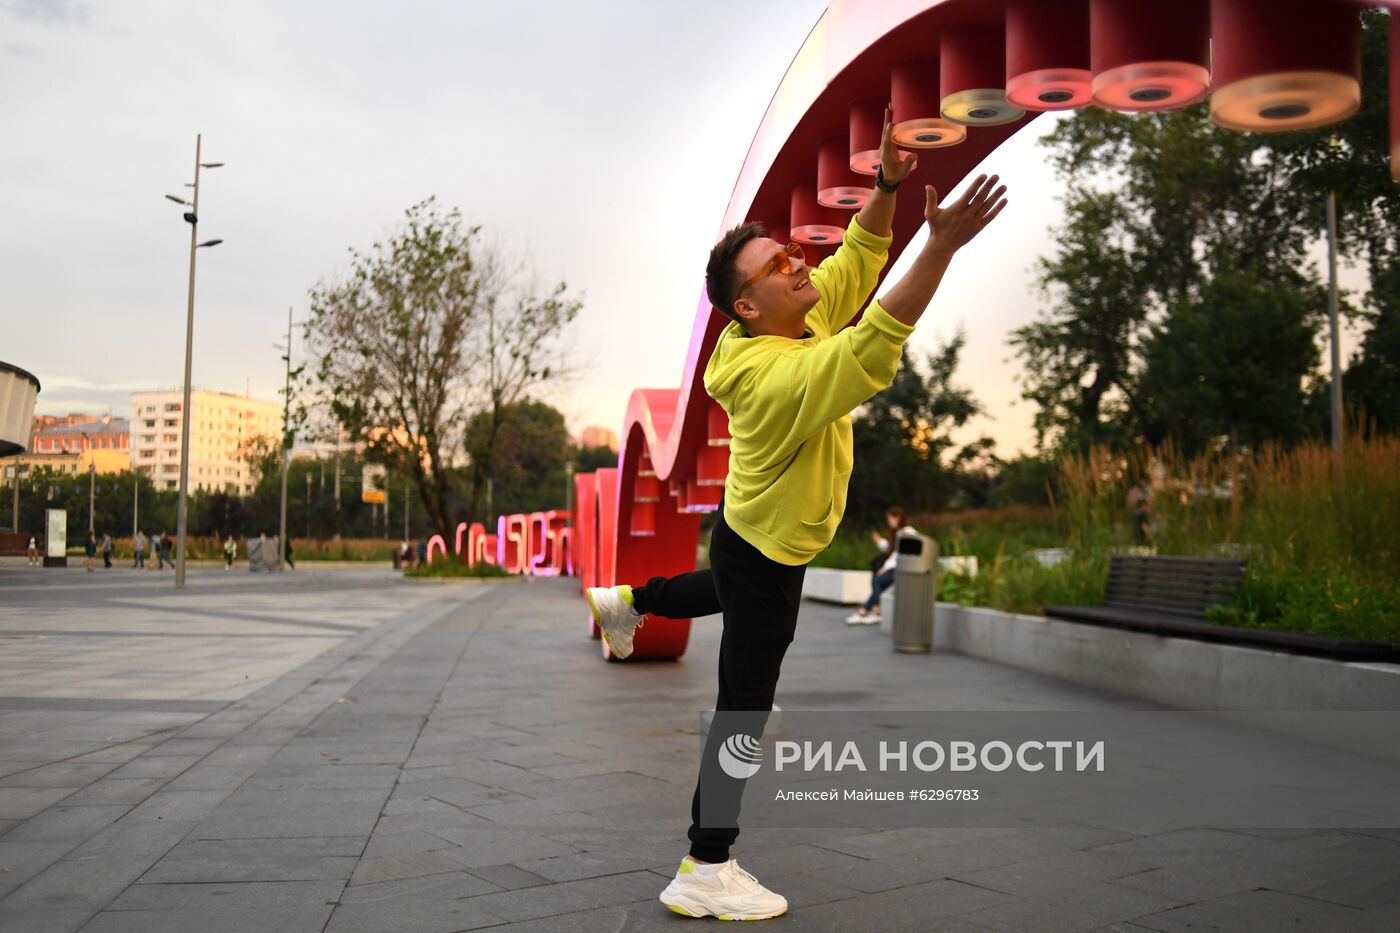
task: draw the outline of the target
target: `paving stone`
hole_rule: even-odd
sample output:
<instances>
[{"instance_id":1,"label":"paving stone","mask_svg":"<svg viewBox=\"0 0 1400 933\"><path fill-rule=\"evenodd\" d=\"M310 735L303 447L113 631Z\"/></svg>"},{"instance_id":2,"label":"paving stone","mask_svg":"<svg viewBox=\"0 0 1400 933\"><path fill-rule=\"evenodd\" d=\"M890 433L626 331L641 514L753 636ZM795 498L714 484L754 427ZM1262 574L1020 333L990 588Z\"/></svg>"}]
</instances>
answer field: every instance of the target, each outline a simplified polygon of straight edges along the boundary
<instances>
[{"instance_id":1,"label":"paving stone","mask_svg":"<svg viewBox=\"0 0 1400 933\"><path fill-rule=\"evenodd\" d=\"M515 865L491 865L471 867L468 872L505 890L513 890L551 883L550 881Z\"/></svg>"},{"instance_id":2,"label":"paving stone","mask_svg":"<svg viewBox=\"0 0 1400 933\"><path fill-rule=\"evenodd\" d=\"M369 835L377 820L387 792L376 790L333 790L301 791L254 789L237 792L229 796L196 830L196 838L264 838L318 836Z\"/></svg>"},{"instance_id":3,"label":"paving stone","mask_svg":"<svg viewBox=\"0 0 1400 933\"><path fill-rule=\"evenodd\" d=\"M327 926L327 933L379 933L387 930L429 933L447 933L498 925L504 920L487 909L475 895L498 889L495 885L462 871L454 874L357 886L346 889Z\"/></svg>"},{"instance_id":4,"label":"paving stone","mask_svg":"<svg viewBox=\"0 0 1400 933\"><path fill-rule=\"evenodd\" d=\"M14 842L7 839L0 839L0 899L56 862L79 844L74 841L46 841ZM0 916L6 912L0 903Z\"/></svg>"},{"instance_id":5,"label":"paving stone","mask_svg":"<svg viewBox=\"0 0 1400 933\"><path fill-rule=\"evenodd\" d=\"M37 788L44 787L77 789L83 787L118 767L118 762L59 762L52 764L47 764L14 773L0 779L0 787L24 787Z\"/></svg>"},{"instance_id":6,"label":"paving stone","mask_svg":"<svg viewBox=\"0 0 1400 933\"><path fill-rule=\"evenodd\" d=\"M155 911L186 910L214 912L263 909L281 912L304 905L334 905L343 889L342 882L331 880L314 881L236 882L155 884L143 883L131 885L107 907L107 911Z\"/></svg>"},{"instance_id":7,"label":"paving stone","mask_svg":"<svg viewBox=\"0 0 1400 933\"><path fill-rule=\"evenodd\" d=\"M353 886L453 872L461 872L462 864L444 855L430 851L396 855L363 858L356 867L349 884Z\"/></svg>"},{"instance_id":8,"label":"paving stone","mask_svg":"<svg viewBox=\"0 0 1400 933\"><path fill-rule=\"evenodd\" d=\"M93 911L78 909L11 909L6 905L0 905L0 933L78 933L93 917Z\"/></svg>"},{"instance_id":9,"label":"paving stone","mask_svg":"<svg viewBox=\"0 0 1400 933\"><path fill-rule=\"evenodd\" d=\"M177 755L147 756L143 755L123 764L110 773L112 777L118 779L143 778L174 778L200 761L203 756L191 755Z\"/></svg>"},{"instance_id":10,"label":"paving stone","mask_svg":"<svg viewBox=\"0 0 1400 933\"><path fill-rule=\"evenodd\" d=\"M383 826L384 821L382 817L364 852L365 857L380 857L455 848L455 844L426 831L420 830L411 830L399 832L384 831Z\"/></svg>"},{"instance_id":11,"label":"paving stone","mask_svg":"<svg viewBox=\"0 0 1400 933\"><path fill-rule=\"evenodd\" d=\"M1010 895L956 882L943 880L818 905L790 907L790 919L795 929L839 933L876 927L884 933L925 933L930 930L954 929L957 922L962 921L965 929L984 930L968 920L976 911L1012 902Z\"/></svg>"},{"instance_id":12,"label":"paving stone","mask_svg":"<svg viewBox=\"0 0 1400 933\"><path fill-rule=\"evenodd\" d=\"M130 808L124 805L108 806L73 806L65 804L57 804L22 824L7 835L6 841L13 843L36 841L71 840L73 845L87 840L128 812Z\"/></svg>"},{"instance_id":13,"label":"paving stone","mask_svg":"<svg viewBox=\"0 0 1400 933\"><path fill-rule=\"evenodd\" d=\"M138 804L167 784L168 779L161 777L133 778L118 778L114 776L107 776L78 791L64 801L67 803L88 806L105 805L125 805L129 808Z\"/></svg>"},{"instance_id":14,"label":"paving stone","mask_svg":"<svg viewBox=\"0 0 1400 933\"><path fill-rule=\"evenodd\" d=\"M531 859L570 854L578 850L574 847L557 842L534 832L519 830L474 826L470 827L444 827L436 833L458 847L445 852L467 868L525 861Z\"/></svg>"},{"instance_id":15,"label":"paving stone","mask_svg":"<svg viewBox=\"0 0 1400 933\"><path fill-rule=\"evenodd\" d=\"M1164 933L1214 931L1225 933L1275 933L1280 930L1335 931L1362 930L1367 922L1364 911L1276 891L1251 891L1233 894L1132 919L1135 924Z\"/></svg>"},{"instance_id":16,"label":"paving stone","mask_svg":"<svg viewBox=\"0 0 1400 933\"><path fill-rule=\"evenodd\" d=\"M623 874L509 891L474 898L471 902L508 921L532 919L655 898L666 882L650 871Z\"/></svg>"},{"instance_id":17,"label":"paving stone","mask_svg":"<svg viewBox=\"0 0 1400 933\"><path fill-rule=\"evenodd\" d=\"M347 880L354 870L364 846L364 837L334 837L279 839L240 839L218 840L184 839L140 878L143 883L287 881Z\"/></svg>"},{"instance_id":18,"label":"paving stone","mask_svg":"<svg viewBox=\"0 0 1400 933\"><path fill-rule=\"evenodd\" d=\"M32 817L74 793L74 788L49 788L3 787L0 791L0 818L7 819L26 820Z\"/></svg>"},{"instance_id":19,"label":"paving stone","mask_svg":"<svg viewBox=\"0 0 1400 933\"><path fill-rule=\"evenodd\" d=\"M139 910L103 911L81 928L82 933L228 933L321 933L334 907L313 902L275 907L237 908L220 906L217 910L199 909L184 909L155 911Z\"/></svg>"},{"instance_id":20,"label":"paving stone","mask_svg":"<svg viewBox=\"0 0 1400 933\"><path fill-rule=\"evenodd\" d=\"M191 590L130 600L144 615L210 631L260 630L219 641L220 664L257 667L253 646L281 664L253 691L216 685L217 665L204 673L138 651L106 671L72 681L123 695L64 698L51 710L41 698L0 698L0 776L39 769L40 780L79 781L71 799L11 797L0 789L0 868L8 839L74 830L72 849L12 849L21 860L46 862L0 903L0 928L46 915L99 931L453 931L508 924L529 931L677 929L678 919L655 900L682 855L699 744L697 714L712 701L718 626L697 623L686 664L604 665L590 641L559 636L578 609L576 581L536 581L510 588L482 587L470 602L388 582L305 589L309 577L235 583L226 577L201 595L198 572ZM1144 838L1106 826L1043 830L752 826L735 850L743 864L793 901L788 927L803 930L1144 930L1146 923L1191 923L1193 929L1287 929L1360 929L1400 929L1388 856L1400 838L1385 831L1184 830ZM779 697L789 707L903 708L1021 710L1135 708L1142 705L952 654L908 659L840 624L840 609L805 605ZM136 693L177 684L190 696L228 697L184 712ZM82 843L84 821L104 808L137 807ZM1265 893L1286 897L1309 894L1254 911L1234 899ZM310 641L268 638L275 631L317 634L315 649L296 656Z\"/></svg>"}]
</instances>

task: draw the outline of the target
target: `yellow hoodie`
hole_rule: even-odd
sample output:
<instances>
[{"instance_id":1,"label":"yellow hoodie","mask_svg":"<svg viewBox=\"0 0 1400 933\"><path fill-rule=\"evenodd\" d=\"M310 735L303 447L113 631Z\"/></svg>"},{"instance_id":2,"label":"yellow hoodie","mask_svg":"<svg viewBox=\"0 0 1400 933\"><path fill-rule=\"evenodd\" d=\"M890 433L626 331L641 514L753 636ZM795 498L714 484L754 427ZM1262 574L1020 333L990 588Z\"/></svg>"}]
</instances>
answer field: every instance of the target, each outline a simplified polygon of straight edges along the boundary
<instances>
[{"instance_id":1,"label":"yellow hoodie","mask_svg":"<svg viewBox=\"0 0 1400 933\"><path fill-rule=\"evenodd\" d=\"M723 509L726 524L773 561L794 566L808 563L830 543L843 516L853 458L851 411L888 386L897 371L903 343L914 329L890 316L877 302L872 302L858 325L843 330L873 290L892 239L867 232L853 219L838 250L809 274L821 300L806 316L807 337L749 336L738 322L730 322L722 332L703 375L706 392L727 412L732 437Z\"/></svg>"}]
</instances>

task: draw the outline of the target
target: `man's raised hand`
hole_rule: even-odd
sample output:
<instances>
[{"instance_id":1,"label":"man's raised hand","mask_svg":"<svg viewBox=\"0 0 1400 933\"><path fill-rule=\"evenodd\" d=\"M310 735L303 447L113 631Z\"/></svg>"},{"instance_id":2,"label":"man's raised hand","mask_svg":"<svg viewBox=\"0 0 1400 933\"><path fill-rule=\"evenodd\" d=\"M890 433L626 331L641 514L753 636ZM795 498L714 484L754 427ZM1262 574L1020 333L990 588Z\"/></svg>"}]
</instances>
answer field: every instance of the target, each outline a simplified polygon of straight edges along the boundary
<instances>
[{"instance_id":1,"label":"man's raised hand","mask_svg":"<svg viewBox=\"0 0 1400 933\"><path fill-rule=\"evenodd\" d=\"M928 223L931 242L951 252L959 249L971 240L1000 213L1008 202L1004 197L1006 186L995 187L1000 177L981 175L971 184L962 197L946 208L938 207L938 194L932 185L926 187L926 200L925 217Z\"/></svg>"},{"instance_id":2,"label":"man's raised hand","mask_svg":"<svg viewBox=\"0 0 1400 933\"><path fill-rule=\"evenodd\" d=\"M880 151L882 176L887 184L896 185L905 180L918 164L915 154L900 151L892 139L892 107L887 104L884 113L883 127Z\"/></svg>"}]
</instances>

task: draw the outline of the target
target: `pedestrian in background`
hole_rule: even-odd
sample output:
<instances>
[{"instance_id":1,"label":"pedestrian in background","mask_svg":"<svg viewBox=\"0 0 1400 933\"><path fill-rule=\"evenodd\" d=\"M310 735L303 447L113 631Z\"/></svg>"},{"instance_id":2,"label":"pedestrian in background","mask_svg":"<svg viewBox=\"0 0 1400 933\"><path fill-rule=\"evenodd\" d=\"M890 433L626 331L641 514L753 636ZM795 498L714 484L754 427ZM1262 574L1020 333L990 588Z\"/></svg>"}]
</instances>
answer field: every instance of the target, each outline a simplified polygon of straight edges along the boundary
<instances>
[{"instance_id":1,"label":"pedestrian in background","mask_svg":"<svg viewBox=\"0 0 1400 933\"><path fill-rule=\"evenodd\" d=\"M146 566L150 569L159 569L159 559L161 543L161 535L158 531L150 537L148 559Z\"/></svg>"},{"instance_id":2,"label":"pedestrian in background","mask_svg":"<svg viewBox=\"0 0 1400 933\"><path fill-rule=\"evenodd\" d=\"M94 559L96 554L97 546L96 540L93 532L88 530L84 546L86 571L91 572L94 570Z\"/></svg>"},{"instance_id":3,"label":"pedestrian in background","mask_svg":"<svg viewBox=\"0 0 1400 933\"><path fill-rule=\"evenodd\" d=\"M146 535L138 528L134 540L134 568L140 568L144 567L144 554L147 543Z\"/></svg>"},{"instance_id":4,"label":"pedestrian in background","mask_svg":"<svg viewBox=\"0 0 1400 933\"><path fill-rule=\"evenodd\" d=\"M104 563L104 569L109 569L113 566L112 561L112 556L114 548L112 540L109 534L103 533L101 545L101 552Z\"/></svg>"},{"instance_id":5,"label":"pedestrian in background","mask_svg":"<svg viewBox=\"0 0 1400 933\"><path fill-rule=\"evenodd\" d=\"M30 566L38 566L40 562L36 538L32 536L28 539L27 556Z\"/></svg>"},{"instance_id":6,"label":"pedestrian in background","mask_svg":"<svg viewBox=\"0 0 1400 933\"><path fill-rule=\"evenodd\" d=\"M292 540L290 534L285 544L284 557L286 563L290 569L295 569L295 565L292 558L293 553Z\"/></svg>"},{"instance_id":7,"label":"pedestrian in background","mask_svg":"<svg viewBox=\"0 0 1400 933\"><path fill-rule=\"evenodd\" d=\"M166 563L170 563L173 568L174 563L170 555L172 543L168 534L162 531L159 537L159 549L160 569L163 569Z\"/></svg>"},{"instance_id":8,"label":"pedestrian in background","mask_svg":"<svg viewBox=\"0 0 1400 933\"><path fill-rule=\"evenodd\" d=\"M226 570L231 568L234 562L236 555L237 545L234 537L230 533L224 545L224 551L226 563L225 568Z\"/></svg>"}]
</instances>

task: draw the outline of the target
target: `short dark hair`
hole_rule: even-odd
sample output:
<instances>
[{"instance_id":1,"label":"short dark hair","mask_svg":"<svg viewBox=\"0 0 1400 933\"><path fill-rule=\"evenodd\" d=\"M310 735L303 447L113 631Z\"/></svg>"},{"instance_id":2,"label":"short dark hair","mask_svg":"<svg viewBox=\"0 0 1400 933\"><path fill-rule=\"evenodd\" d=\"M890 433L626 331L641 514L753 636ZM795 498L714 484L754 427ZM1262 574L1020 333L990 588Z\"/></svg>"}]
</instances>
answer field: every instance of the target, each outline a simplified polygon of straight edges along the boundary
<instances>
[{"instance_id":1,"label":"short dark hair","mask_svg":"<svg viewBox=\"0 0 1400 933\"><path fill-rule=\"evenodd\" d=\"M886 510L886 515L897 519L902 527L907 517L904 509L898 505L893 505Z\"/></svg>"},{"instance_id":2,"label":"short dark hair","mask_svg":"<svg viewBox=\"0 0 1400 933\"><path fill-rule=\"evenodd\" d=\"M761 222L748 222L732 228L715 244L710 253L706 271L706 292L713 306L722 313L734 320L739 320L733 309L740 283L735 262L740 251L750 240L768 237L768 230Z\"/></svg>"}]
</instances>

